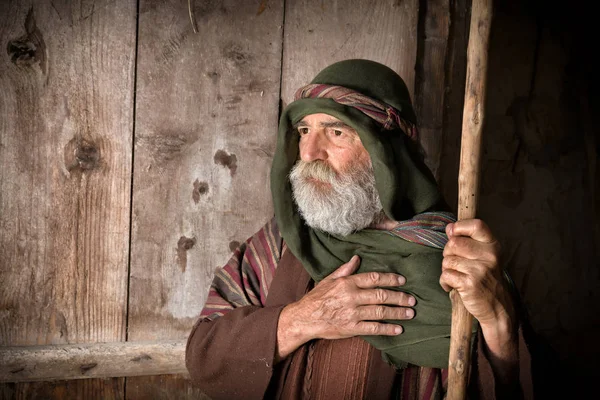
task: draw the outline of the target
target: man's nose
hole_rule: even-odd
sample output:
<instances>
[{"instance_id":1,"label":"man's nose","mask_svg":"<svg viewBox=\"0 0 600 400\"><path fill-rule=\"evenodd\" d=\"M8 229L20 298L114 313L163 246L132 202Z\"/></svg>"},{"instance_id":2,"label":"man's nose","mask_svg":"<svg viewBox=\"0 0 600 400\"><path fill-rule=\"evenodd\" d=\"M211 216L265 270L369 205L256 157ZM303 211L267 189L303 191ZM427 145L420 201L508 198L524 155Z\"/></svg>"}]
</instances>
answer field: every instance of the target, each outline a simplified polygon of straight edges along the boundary
<instances>
[{"instance_id":1,"label":"man's nose","mask_svg":"<svg viewBox=\"0 0 600 400\"><path fill-rule=\"evenodd\" d=\"M316 131L317 132L312 132L306 135L302 136L299 147L300 151L300 156L302 160L306 162L310 162L318 160L327 160L326 140L323 136L322 132Z\"/></svg>"}]
</instances>

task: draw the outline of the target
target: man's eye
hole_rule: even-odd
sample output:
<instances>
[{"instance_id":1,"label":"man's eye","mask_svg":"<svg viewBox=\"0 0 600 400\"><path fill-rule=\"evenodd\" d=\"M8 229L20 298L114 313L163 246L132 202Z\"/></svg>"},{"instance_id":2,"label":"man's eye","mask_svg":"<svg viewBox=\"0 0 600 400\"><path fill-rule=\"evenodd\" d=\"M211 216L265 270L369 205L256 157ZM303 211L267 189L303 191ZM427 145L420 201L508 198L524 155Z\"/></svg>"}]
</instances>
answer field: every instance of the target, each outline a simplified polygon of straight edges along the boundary
<instances>
[{"instance_id":1,"label":"man's eye","mask_svg":"<svg viewBox=\"0 0 600 400\"><path fill-rule=\"evenodd\" d=\"M298 127L298 131L300 135L300 136L304 135L308 133L308 128L304 127L300 127L299 129Z\"/></svg>"},{"instance_id":2,"label":"man's eye","mask_svg":"<svg viewBox=\"0 0 600 400\"><path fill-rule=\"evenodd\" d=\"M340 130L334 130L334 135L336 136L340 136L344 133Z\"/></svg>"}]
</instances>

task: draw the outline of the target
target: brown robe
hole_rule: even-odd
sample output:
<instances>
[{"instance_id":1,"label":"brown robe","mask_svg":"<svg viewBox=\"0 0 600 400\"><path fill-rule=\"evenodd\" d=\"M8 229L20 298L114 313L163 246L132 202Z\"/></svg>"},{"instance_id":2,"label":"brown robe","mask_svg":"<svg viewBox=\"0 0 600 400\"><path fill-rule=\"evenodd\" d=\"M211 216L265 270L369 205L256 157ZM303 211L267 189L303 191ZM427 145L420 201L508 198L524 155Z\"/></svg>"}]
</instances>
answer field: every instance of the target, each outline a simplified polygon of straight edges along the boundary
<instances>
[{"instance_id":1,"label":"brown robe","mask_svg":"<svg viewBox=\"0 0 600 400\"><path fill-rule=\"evenodd\" d=\"M290 251L284 251L270 288L265 307L247 306L234 309L214 321L200 319L190 334L186 351L186 364L193 382L214 400L225 399L323 399L328 400L357 399L442 399L445 388L444 370L414 367L398 371L383 361L380 351L358 337L338 340L314 340L302 346L286 359L274 366L277 340L276 334L279 315L283 307L302 298L312 287L313 282L301 264ZM497 388L491 367L485 355L481 332L478 336L476 353L473 357L469 389L469 399L497 399L496 391L506 393L502 398L517 399L533 399L530 355L519 328L519 381L511 388Z\"/></svg>"}]
</instances>

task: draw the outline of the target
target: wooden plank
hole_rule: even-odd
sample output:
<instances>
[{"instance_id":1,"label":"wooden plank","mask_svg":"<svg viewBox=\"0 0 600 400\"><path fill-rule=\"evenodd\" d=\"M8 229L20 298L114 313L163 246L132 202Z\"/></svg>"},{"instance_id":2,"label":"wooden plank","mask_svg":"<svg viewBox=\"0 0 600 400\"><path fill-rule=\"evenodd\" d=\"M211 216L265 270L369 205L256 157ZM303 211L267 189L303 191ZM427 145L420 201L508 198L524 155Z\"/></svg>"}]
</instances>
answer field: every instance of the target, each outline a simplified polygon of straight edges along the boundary
<instances>
[{"instance_id":1,"label":"wooden plank","mask_svg":"<svg viewBox=\"0 0 600 400\"><path fill-rule=\"evenodd\" d=\"M203 305L214 269L225 264L234 247L261 227L272 214L268 184L271 157L275 142L278 106L282 11L281 4L272 1L261 13L261 1L239 3L233 1L213 3L195 9L198 33L193 32L187 8L181 8L179 1L157 3L142 1L140 5L138 70L132 252L129 329L129 340L152 340L186 338Z\"/></svg>"},{"instance_id":2,"label":"wooden plank","mask_svg":"<svg viewBox=\"0 0 600 400\"><path fill-rule=\"evenodd\" d=\"M268 180L277 131L283 15L283 1L227 1L191 2L197 33L191 23L186 2L173 0L160 2L140 0L137 94L129 328L129 340L183 339L187 337L204 304L214 269L225 264L234 248L260 228L273 215ZM147 392L162 392L167 378L137 378L127 385L127 398L143 398ZM189 390L179 386L175 377L172 385L183 393Z\"/></svg>"},{"instance_id":3,"label":"wooden plank","mask_svg":"<svg viewBox=\"0 0 600 400\"><path fill-rule=\"evenodd\" d=\"M0 59L0 256L1 263L0 318L0 345L58 344L125 340L125 335L132 136L132 110L136 22L136 1L116 1L36 2L9 1L0 3L0 38L6 53ZM104 393L105 386L115 387L111 381L96 381L85 384L88 392ZM26 384L15 385L15 396L19 397L28 392Z\"/></svg>"},{"instance_id":4,"label":"wooden plank","mask_svg":"<svg viewBox=\"0 0 600 400\"><path fill-rule=\"evenodd\" d=\"M442 137L443 144L439 162L440 166L436 174L437 181L446 201L452 210L457 210L458 196L458 183L457 185L460 152L465 85L466 79L466 55L470 17L465 0L458 0L451 3L450 8L451 22L450 26L446 59L446 75Z\"/></svg>"},{"instance_id":5,"label":"wooden plank","mask_svg":"<svg viewBox=\"0 0 600 400\"><path fill-rule=\"evenodd\" d=\"M179 375L160 375L149 377L135 377L127 378L127 391L129 400L133 397L141 399L176 400L192 399L197 400L209 400L211 399L198 389L189 384L189 376Z\"/></svg>"},{"instance_id":6,"label":"wooden plank","mask_svg":"<svg viewBox=\"0 0 600 400\"><path fill-rule=\"evenodd\" d=\"M594 166L590 157L588 135L598 134L598 123L589 119L585 104L594 81L598 64L588 49L594 46L595 20L590 6L567 11L556 6L538 10L539 41L536 66L531 93L525 101L515 101L511 111L515 125L515 133L520 142L521 160L526 164L526 179L530 184L525 194L529 207L518 210L519 214L538 219L535 223L528 224L527 230L535 232L535 241L529 249L547 249L545 254L535 260L524 293L535 312L532 320L558 352L562 365L571 365L570 372L575 378L561 385L566 395L572 387L591 390L600 377L597 360L600 349L597 339L600 334L600 273L594 223L598 219L594 212L593 195L597 182L584 178ZM543 206L535 208L531 207L536 203Z\"/></svg>"},{"instance_id":7,"label":"wooden plank","mask_svg":"<svg viewBox=\"0 0 600 400\"><path fill-rule=\"evenodd\" d=\"M0 399L5 400L12 399L19 400L42 399L70 400L91 399L114 400L123 400L125 378L114 378L110 379L98 379L59 381L45 382L33 382L25 384L21 383L3 384L5 391L0 393Z\"/></svg>"},{"instance_id":8,"label":"wooden plank","mask_svg":"<svg viewBox=\"0 0 600 400\"><path fill-rule=\"evenodd\" d=\"M426 154L425 161L437 180L443 144L443 118L445 109L444 100L446 96L446 60L448 44L450 20L450 6L448 0L436 0L421 3L424 9L420 10L421 20L419 27L418 51L416 71L416 84L414 105L418 119L420 142Z\"/></svg>"},{"instance_id":9,"label":"wooden plank","mask_svg":"<svg viewBox=\"0 0 600 400\"><path fill-rule=\"evenodd\" d=\"M124 342L84 344L33 346L0 347L0 382L23 382L136 376L167 374L187 374L185 363L185 341L140 342Z\"/></svg>"},{"instance_id":10,"label":"wooden plank","mask_svg":"<svg viewBox=\"0 0 600 400\"><path fill-rule=\"evenodd\" d=\"M324 2L319 0L286 1L286 14L285 19L282 94L283 103L287 104L292 100L295 90L308 83L321 70L336 61L353 58L364 58L382 63L399 73L406 83L412 96L414 92L414 71L417 52L417 30L419 2L415 0L401 1L350 0L333 2Z\"/></svg>"}]
</instances>

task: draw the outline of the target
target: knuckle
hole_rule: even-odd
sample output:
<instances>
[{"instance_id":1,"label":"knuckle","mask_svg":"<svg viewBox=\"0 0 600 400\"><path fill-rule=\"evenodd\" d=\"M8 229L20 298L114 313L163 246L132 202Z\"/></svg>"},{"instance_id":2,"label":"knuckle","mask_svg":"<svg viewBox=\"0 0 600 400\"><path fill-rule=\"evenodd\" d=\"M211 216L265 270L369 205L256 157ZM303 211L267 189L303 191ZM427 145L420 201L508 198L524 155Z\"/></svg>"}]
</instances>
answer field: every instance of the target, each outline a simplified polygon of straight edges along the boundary
<instances>
[{"instance_id":1,"label":"knuckle","mask_svg":"<svg viewBox=\"0 0 600 400\"><path fill-rule=\"evenodd\" d=\"M473 289L474 288L477 286L477 280L474 276L470 275L467 275L464 280L464 284L465 288L469 289Z\"/></svg>"},{"instance_id":2,"label":"knuckle","mask_svg":"<svg viewBox=\"0 0 600 400\"><path fill-rule=\"evenodd\" d=\"M387 291L383 289L379 288L375 290L375 296L376 300L380 303L384 303L387 301L388 297Z\"/></svg>"},{"instance_id":3,"label":"knuckle","mask_svg":"<svg viewBox=\"0 0 600 400\"><path fill-rule=\"evenodd\" d=\"M409 296L404 292L396 292L396 294L398 301L399 304L407 304Z\"/></svg>"},{"instance_id":4,"label":"knuckle","mask_svg":"<svg viewBox=\"0 0 600 400\"><path fill-rule=\"evenodd\" d=\"M450 237L446 245L447 247L451 248L451 249L456 247L456 245L457 239L454 237L451 238Z\"/></svg>"},{"instance_id":5,"label":"knuckle","mask_svg":"<svg viewBox=\"0 0 600 400\"><path fill-rule=\"evenodd\" d=\"M489 257L490 265L492 267L497 266L499 262L499 258L497 254L493 252L492 252Z\"/></svg>"},{"instance_id":6,"label":"knuckle","mask_svg":"<svg viewBox=\"0 0 600 400\"><path fill-rule=\"evenodd\" d=\"M351 283L349 279L349 277L342 277L337 279L336 278L334 285L337 286L339 291L345 291L349 289L350 289Z\"/></svg>"},{"instance_id":7,"label":"knuckle","mask_svg":"<svg viewBox=\"0 0 600 400\"><path fill-rule=\"evenodd\" d=\"M452 269L456 267L456 258L452 256L446 256L445 258L444 256L442 263L442 267L445 269Z\"/></svg>"},{"instance_id":8,"label":"knuckle","mask_svg":"<svg viewBox=\"0 0 600 400\"><path fill-rule=\"evenodd\" d=\"M367 279L373 284L377 284L379 281L379 273L375 272L368 272L367 275Z\"/></svg>"},{"instance_id":9,"label":"knuckle","mask_svg":"<svg viewBox=\"0 0 600 400\"><path fill-rule=\"evenodd\" d=\"M487 227L483 221L484 220L478 219L474 219L473 222L473 227L475 231L482 231L486 229L487 229Z\"/></svg>"},{"instance_id":10,"label":"knuckle","mask_svg":"<svg viewBox=\"0 0 600 400\"><path fill-rule=\"evenodd\" d=\"M384 319L385 315L385 308L382 306L376 306L374 309L374 313L375 319L382 320L380 319Z\"/></svg>"},{"instance_id":11,"label":"knuckle","mask_svg":"<svg viewBox=\"0 0 600 400\"><path fill-rule=\"evenodd\" d=\"M368 332L374 335L378 333L379 333L379 325L375 323L368 325L367 330Z\"/></svg>"}]
</instances>

